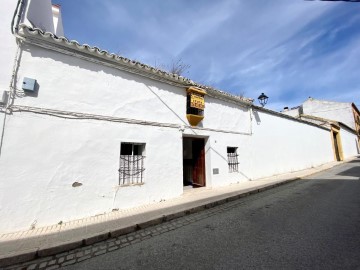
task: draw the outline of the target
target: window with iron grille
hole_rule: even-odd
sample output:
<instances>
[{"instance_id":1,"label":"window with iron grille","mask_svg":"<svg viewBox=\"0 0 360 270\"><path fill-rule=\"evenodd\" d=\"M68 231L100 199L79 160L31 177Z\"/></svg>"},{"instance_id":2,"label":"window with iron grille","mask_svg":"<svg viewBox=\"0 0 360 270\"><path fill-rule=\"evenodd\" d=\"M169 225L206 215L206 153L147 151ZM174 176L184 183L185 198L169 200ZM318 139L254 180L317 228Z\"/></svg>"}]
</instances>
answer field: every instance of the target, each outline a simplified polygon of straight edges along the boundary
<instances>
[{"instance_id":1,"label":"window with iron grille","mask_svg":"<svg viewBox=\"0 0 360 270\"><path fill-rule=\"evenodd\" d=\"M239 163L238 160L237 147L227 147L228 165L230 174L232 172L238 172Z\"/></svg>"},{"instance_id":2,"label":"window with iron grille","mask_svg":"<svg viewBox=\"0 0 360 270\"><path fill-rule=\"evenodd\" d=\"M125 186L132 185L143 184L144 178L144 174L145 144L135 143L131 143L123 142L122 144L121 142L120 157L119 180L119 185Z\"/></svg>"}]
</instances>

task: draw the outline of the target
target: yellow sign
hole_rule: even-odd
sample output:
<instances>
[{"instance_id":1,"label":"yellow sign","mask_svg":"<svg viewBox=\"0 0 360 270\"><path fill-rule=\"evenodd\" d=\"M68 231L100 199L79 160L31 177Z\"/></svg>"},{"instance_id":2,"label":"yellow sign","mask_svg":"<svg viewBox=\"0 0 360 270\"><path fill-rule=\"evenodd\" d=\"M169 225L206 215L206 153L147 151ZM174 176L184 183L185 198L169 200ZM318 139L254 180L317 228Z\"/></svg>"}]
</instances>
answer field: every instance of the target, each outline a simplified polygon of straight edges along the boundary
<instances>
[{"instance_id":1,"label":"yellow sign","mask_svg":"<svg viewBox=\"0 0 360 270\"><path fill-rule=\"evenodd\" d=\"M203 110L205 107L205 102L204 97L193 93L192 92L191 97L190 107L199 109Z\"/></svg>"}]
</instances>

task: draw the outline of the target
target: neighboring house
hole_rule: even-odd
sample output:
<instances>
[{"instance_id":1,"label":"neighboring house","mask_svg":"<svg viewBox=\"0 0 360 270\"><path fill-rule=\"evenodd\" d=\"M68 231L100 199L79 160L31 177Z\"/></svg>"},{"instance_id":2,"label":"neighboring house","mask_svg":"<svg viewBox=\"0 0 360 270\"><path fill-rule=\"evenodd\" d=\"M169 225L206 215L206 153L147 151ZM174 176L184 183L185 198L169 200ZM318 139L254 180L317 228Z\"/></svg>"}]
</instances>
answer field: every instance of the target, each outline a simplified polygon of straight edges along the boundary
<instances>
[{"instance_id":1,"label":"neighboring house","mask_svg":"<svg viewBox=\"0 0 360 270\"><path fill-rule=\"evenodd\" d=\"M301 114L297 118L307 121L326 127L330 129L333 147L334 156L335 160L340 161L344 160L346 157L356 155L360 153L358 139L356 138L356 134L355 130L341 122L336 121L319 117L309 115Z\"/></svg>"},{"instance_id":2,"label":"neighboring house","mask_svg":"<svg viewBox=\"0 0 360 270\"><path fill-rule=\"evenodd\" d=\"M350 103L342 102L319 100L310 97L301 105L290 109L286 108L281 112L287 115L307 120L312 119L312 120L317 119L321 122L322 121L333 122L337 122L339 127L341 126L346 127L345 129L352 133L357 135L357 140L356 144L359 149L360 142L360 114L358 109L354 103Z\"/></svg>"},{"instance_id":3,"label":"neighboring house","mask_svg":"<svg viewBox=\"0 0 360 270\"><path fill-rule=\"evenodd\" d=\"M359 112L357 108L354 103L349 103L329 101L319 100L313 98L309 98L302 104L303 114L316 116L334 120L343 123L356 131L358 125L359 117Z\"/></svg>"},{"instance_id":4,"label":"neighboring house","mask_svg":"<svg viewBox=\"0 0 360 270\"><path fill-rule=\"evenodd\" d=\"M0 85L3 97L0 107L1 142L0 147L0 202L1 232L28 229L32 225L41 226L136 206L173 198L182 195L185 186L198 187L217 187L317 166L335 160L330 127L302 120L253 105L252 100L238 97L210 87L203 86L176 74L171 74L98 48L80 44L62 37L61 11L48 0L15 1L5 0L0 15L7 24L0 25L0 29L3 39L0 45L1 64ZM355 156L358 152L356 148L343 152L344 158ZM7 26L14 21L11 29Z\"/></svg>"}]
</instances>

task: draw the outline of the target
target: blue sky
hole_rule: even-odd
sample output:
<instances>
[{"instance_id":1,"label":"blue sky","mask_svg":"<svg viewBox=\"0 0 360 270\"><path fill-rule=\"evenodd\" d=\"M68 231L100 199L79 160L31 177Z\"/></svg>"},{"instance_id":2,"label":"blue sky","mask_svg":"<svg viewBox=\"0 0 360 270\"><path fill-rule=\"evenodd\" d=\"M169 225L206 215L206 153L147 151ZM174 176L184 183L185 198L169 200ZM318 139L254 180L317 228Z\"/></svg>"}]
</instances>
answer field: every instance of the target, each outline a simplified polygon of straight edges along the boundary
<instances>
[{"instance_id":1,"label":"blue sky","mask_svg":"<svg viewBox=\"0 0 360 270\"><path fill-rule=\"evenodd\" d=\"M168 1L160 0L86 0L53 0L53 3L61 4L65 35L69 38L101 48L150 65L169 64L172 60L181 59L191 66L185 76L195 81L235 94L243 94L247 97L256 99L263 92L269 96L267 108L279 111L285 106L293 107L300 104L310 96L318 99L353 102L360 108L360 3L332 2L293 0L175 0Z\"/></svg>"}]
</instances>

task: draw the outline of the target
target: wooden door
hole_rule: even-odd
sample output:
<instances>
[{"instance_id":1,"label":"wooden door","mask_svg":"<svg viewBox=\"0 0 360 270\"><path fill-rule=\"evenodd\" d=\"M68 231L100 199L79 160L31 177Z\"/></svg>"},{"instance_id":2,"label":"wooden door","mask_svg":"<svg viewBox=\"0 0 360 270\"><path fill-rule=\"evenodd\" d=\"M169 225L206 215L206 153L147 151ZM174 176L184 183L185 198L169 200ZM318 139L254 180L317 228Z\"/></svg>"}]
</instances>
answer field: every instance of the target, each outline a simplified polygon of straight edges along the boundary
<instances>
[{"instance_id":1,"label":"wooden door","mask_svg":"<svg viewBox=\"0 0 360 270\"><path fill-rule=\"evenodd\" d=\"M205 144L204 139L194 139L192 143L193 164L193 185L202 187L205 186Z\"/></svg>"}]
</instances>

